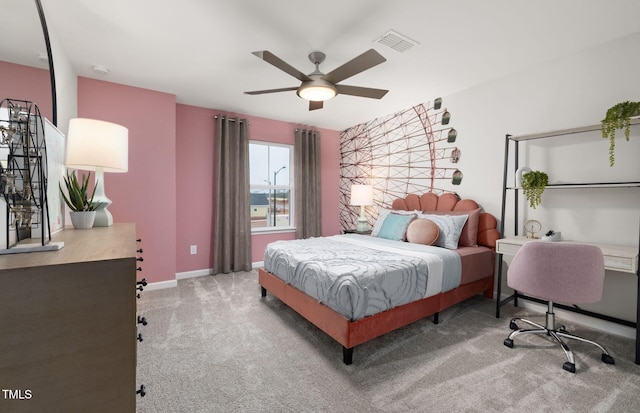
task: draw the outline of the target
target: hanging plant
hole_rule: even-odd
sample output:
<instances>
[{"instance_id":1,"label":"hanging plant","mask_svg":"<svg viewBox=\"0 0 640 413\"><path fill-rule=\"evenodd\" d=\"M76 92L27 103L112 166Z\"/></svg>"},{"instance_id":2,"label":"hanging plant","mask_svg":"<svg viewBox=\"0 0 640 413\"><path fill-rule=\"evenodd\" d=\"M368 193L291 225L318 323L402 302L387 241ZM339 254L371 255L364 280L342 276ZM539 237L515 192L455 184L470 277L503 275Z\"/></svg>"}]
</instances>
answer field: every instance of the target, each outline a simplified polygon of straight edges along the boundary
<instances>
[{"instance_id":1,"label":"hanging plant","mask_svg":"<svg viewBox=\"0 0 640 413\"><path fill-rule=\"evenodd\" d=\"M615 156L614 152L615 148L615 135L617 129L624 129L625 137L627 141L629 141L630 133L630 118L636 116L640 115L640 102L625 101L617 104L607 110L605 118L601 121L602 127L602 137L610 140L609 155L610 166L613 166L615 161Z\"/></svg>"},{"instance_id":2,"label":"hanging plant","mask_svg":"<svg viewBox=\"0 0 640 413\"><path fill-rule=\"evenodd\" d=\"M530 171L522 175L522 187L525 196L529 202L530 207L534 209L541 203L542 195L548 182L548 176L546 173L539 171Z\"/></svg>"}]
</instances>

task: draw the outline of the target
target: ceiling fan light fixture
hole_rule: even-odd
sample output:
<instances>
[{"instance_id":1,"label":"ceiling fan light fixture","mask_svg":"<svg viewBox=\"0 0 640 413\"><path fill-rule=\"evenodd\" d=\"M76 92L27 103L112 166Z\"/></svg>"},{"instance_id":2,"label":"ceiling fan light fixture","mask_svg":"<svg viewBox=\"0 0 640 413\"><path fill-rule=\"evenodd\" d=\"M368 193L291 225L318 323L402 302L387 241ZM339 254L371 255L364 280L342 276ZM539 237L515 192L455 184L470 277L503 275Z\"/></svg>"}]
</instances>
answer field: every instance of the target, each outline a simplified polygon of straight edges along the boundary
<instances>
[{"instance_id":1,"label":"ceiling fan light fixture","mask_svg":"<svg viewBox=\"0 0 640 413\"><path fill-rule=\"evenodd\" d=\"M337 96L337 91L334 85L322 79L315 79L313 80L304 82L297 91L298 96L309 101L325 101Z\"/></svg>"}]
</instances>

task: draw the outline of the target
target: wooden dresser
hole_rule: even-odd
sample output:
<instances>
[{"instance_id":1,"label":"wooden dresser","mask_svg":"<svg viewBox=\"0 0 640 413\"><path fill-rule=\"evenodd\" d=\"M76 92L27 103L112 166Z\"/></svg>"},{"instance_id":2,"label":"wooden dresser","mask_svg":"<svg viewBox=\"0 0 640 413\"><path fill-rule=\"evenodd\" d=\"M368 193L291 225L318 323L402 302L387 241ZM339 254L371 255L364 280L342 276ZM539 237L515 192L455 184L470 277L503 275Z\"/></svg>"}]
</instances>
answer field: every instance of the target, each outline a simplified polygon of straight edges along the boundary
<instances>
[{"instance_id":1,"label":"wooden dresser","mask_svg":"<svg viewBox=\"0 0 640 413\"><path fill-rule=\"evenodd\" d=\"M116 224L112 226L82 230L67 229L53 236L53 241L64 241L64 247L58 251L5 255L0 257L0 389L0 412L135 412L136 384L136 237L134 224Z\"/></svg>"}]
</instances>

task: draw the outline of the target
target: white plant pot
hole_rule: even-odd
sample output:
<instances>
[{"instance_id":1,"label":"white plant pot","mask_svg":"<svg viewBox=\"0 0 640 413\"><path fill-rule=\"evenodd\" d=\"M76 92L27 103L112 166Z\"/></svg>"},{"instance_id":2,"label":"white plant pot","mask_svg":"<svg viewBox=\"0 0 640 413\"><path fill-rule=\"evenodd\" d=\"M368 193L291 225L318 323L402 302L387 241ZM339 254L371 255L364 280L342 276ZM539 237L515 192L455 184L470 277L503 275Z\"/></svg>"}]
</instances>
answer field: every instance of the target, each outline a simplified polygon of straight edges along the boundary
<instances>
[{"instance_id":1,"label":"white plant pot","mask_svg":"<svg viewBox=\"0 0 640 413\"><path fill-rule=\"evenodd\" d=\"M70 216L72 224L75 229L89 229L93 227L94 222L96 214L96 211L71 211Z\"/></svg>"},{"instance_id":2,"label":"white plant pot","mask_svg":"<svg viewBox=\"0 0 640 413\"><path fill-rule=\"evenodd\" d=\"M515 187L517 188L521 188L522 186L522 177L525 173L533 171L532 170L532 169L526 166L522 166L524 167L520 167L516 170L515 177Z\"/></svg>"}]
</instances>

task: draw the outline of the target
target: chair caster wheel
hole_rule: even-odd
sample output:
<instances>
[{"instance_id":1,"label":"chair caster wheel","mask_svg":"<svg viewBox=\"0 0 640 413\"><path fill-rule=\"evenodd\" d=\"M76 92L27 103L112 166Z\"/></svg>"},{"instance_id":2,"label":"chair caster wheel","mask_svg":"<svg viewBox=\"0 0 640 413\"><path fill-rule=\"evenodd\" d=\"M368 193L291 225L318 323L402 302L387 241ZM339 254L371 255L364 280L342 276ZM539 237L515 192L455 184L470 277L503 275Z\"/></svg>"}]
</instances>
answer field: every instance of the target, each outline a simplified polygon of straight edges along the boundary
<instances>
[{"instance_id":1,"label":"chair caster wheel","mask_svg":"<svg viewBox=\"0 0 640 413\"><path fill-rule=\"evenodd\" d=\"M563 369L572 373L575 373L576 371L575 364L567 361L563 365Z\"/></svg>"},{"instance_id":2,"label":"chair caster wheel","mask_svg":"<svg viewBox=\"0 0 640 413\"><path fill-rule=\"evenodd\" d=\"M512 348L514 347L513 340L508 338L504 340L504 345L510 348Z\"/></svg>"},{"instance_id":3,"label":"chair caster wheel","mask_svg":"<svg viewBox=\"0 0 640 413\"><path fill-rule=\"evenodd\" d=\"M615 363L615 361L611 355L604 353L602 355L602 361L607 364L611 364L614 365Z\"/></svg>"},{"instance_id":4,"label":"chair caster wheel","mask_svg":"<svg viewBox=\"0 0 640 413\"><path fill-rule=\"evenodd\" d=\"M511 330L518 330L519 328L515 322L514 321L510 321L510 322L509 326Z\"/></svg>"}]
</instances>

